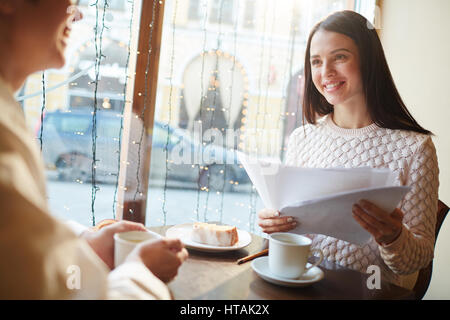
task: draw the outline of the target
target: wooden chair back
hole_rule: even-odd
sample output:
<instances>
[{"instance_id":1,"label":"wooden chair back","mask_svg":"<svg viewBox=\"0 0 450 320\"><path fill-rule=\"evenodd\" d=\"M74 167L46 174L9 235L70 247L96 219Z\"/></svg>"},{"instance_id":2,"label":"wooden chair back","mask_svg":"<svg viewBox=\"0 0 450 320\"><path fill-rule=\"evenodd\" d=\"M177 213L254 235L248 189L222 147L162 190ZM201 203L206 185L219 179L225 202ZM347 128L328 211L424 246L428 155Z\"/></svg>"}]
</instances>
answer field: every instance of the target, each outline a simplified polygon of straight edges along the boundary
<instances>
[{"instance_id":1,"label":"wooden chair back","mask_svg":"<svg viewBox=\"0 0 450 320\"><path fill-rule=\"evenodd\" d=\"M421 300L425 294L429 286L431 280L433 264L433 259L427 267L420 270L416 283L413 290L415 293L415 299ZM442 201L438 200L438 207L436 224L435 233L435 243L436 245L438 235L441 227L446 216L450 208L445 204Z\"/></svg>"}]
</instances>

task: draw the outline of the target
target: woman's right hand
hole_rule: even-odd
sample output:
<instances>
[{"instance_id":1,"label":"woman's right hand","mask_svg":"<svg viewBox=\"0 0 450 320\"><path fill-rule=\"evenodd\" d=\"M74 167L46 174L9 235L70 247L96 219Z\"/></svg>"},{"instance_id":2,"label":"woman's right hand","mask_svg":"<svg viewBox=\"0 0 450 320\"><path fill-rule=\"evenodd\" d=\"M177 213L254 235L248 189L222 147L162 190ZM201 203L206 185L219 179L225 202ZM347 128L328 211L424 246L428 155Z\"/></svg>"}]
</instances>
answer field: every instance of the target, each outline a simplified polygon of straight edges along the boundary
<instances>
[{"instance_id":1,"label":"woman's right hand","mask_svg":"<svg viewBox=\"0 0 450 320\"><path fill-rule=\"evenodd\" d=\"M149 240L137 246L130 254L127 258L127 261L140 261L157 277L164 282L169 282L177 275L179 267L188 257L188 253L179 239L172 239L165 238L157 240Z\"/></svg>"},{"instance_id":2,"label":"woman's right hand","mask_svg":"<svg viewBox=\"0 0 450 320\"><path fill-rule=\"evenodd\" d=\"M269 234L276 232L286 232L291 230L295 228L297 224L297 222L294 217L289 216L281 217L279 212L275 210L267 209L262 209L258 214L259 219L258 224L262 229L262 231Z\"/></svg>"}]
</instances>

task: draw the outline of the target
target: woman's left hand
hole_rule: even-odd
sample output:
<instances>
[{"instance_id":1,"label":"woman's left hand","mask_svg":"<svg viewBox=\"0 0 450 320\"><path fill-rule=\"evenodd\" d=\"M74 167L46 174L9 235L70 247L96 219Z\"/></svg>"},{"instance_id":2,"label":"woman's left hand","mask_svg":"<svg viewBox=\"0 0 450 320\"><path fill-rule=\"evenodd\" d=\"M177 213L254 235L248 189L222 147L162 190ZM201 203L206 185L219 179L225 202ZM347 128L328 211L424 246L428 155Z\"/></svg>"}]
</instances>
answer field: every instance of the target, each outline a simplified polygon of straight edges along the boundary
<instances>
[{"instance_id":1,"label":"woman's left hand","mask_svg":"<svg viewBox=\"0 0 450 320\"><path fill-rule=\"evenodd\" d=\"M80 237L85 239L91 247L110 269L114 269L114 234L117 233L131 231L148 231L143 224L123 220L118 222L108 225L102 228L98 231L86 231Z\"/></svg>"},{"instance_id":2,"label":"woman's left hand","mask_svg":"<svg viewBox=\"0 0 450 320\"><path fill-rule=\"evenodd\" d=\"M402 230L403 212L397 208L391 213L386 212L367 200L362 200L355 204L354 203L352 210L354 219L366 230L374 237L378 244L383 245L388 245L398 238Z\"/></svg>"}]
</instances>

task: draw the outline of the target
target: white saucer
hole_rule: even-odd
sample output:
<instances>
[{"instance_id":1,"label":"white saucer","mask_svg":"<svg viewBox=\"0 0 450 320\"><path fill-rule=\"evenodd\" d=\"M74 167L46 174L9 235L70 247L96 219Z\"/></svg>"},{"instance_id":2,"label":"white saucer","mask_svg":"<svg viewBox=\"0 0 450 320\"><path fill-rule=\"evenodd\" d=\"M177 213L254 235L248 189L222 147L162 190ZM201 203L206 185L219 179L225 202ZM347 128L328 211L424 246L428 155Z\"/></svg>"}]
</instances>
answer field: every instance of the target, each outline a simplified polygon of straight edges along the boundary
<instances>
[{"instance_id":1,"label":"white saucer","mask_svg":"<svg viewBox=\"0 0 450 320\"><path fill-rule=\"evenodd\" d=\"M250 244L252 240L251 235L247 231L243 230L237 229L238 235L238 241L235 245L231 246L216 246L199 243L191 240L191 235L193 223L186 223L184 224L176 225L170 228L166 232L166 237L173 238L179 238L184 244L188 248L189 248L201 251L212 252L221 252L237 250L245 247Z\"/></svg>"},{"instance_id":2,"label":"white saucer","mask_svg":"<svg viewBox=\"0 0 450 320\"><path fill-rule=\"evenodd\" d=\"M303 274L300 278L296 279L291 279L279 277L271 273L269 269L268 260L268 256L264 256L253 260L251 265L254 271L261 277L265 280L271 283L283 286L292 287L304 287L310 285L323 279L324 275L323 271L318 267L313 267ZM311 264L307 263L307 267L311 266Z\"/></svg>"}]
</instances>

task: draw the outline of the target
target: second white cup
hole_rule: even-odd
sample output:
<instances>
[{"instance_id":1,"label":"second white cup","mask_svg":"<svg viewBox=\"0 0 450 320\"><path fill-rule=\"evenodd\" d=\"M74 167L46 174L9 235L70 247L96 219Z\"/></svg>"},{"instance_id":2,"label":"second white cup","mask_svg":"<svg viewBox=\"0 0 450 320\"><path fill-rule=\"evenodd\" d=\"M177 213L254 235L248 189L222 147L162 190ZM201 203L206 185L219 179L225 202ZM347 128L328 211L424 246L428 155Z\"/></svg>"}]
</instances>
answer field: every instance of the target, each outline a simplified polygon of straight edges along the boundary
<instances>
[{"instance_id":1,"label":"second white cup","mask_svg":"<svg viewBox=\"0 0 450 320\"><path fill-rule=\"evenodd\" d=\"M158 239L162 238L159 234L149 231L130 231L128 232L116 233L114 236L114 263L115 267L116 267L125 261L126 258L137 245L145 241L153 239Z\"/></svg>"},{"instance_id":2,"label":"second white cup","mask_svg":"<svg viewBox=\"0 0 450 320\"><path fill-rule=\"evenodd\" d=\"M323 260L323 252L319 249L311 250L312 240L302 235L281 232L281 233L272 233L269 238L269 268L270 272L279 277L291 279L297 279L308 270L320 264ZM306 267L308 259L315 251L321 256L313 265Z\"/></svg>"}]
</instances>

